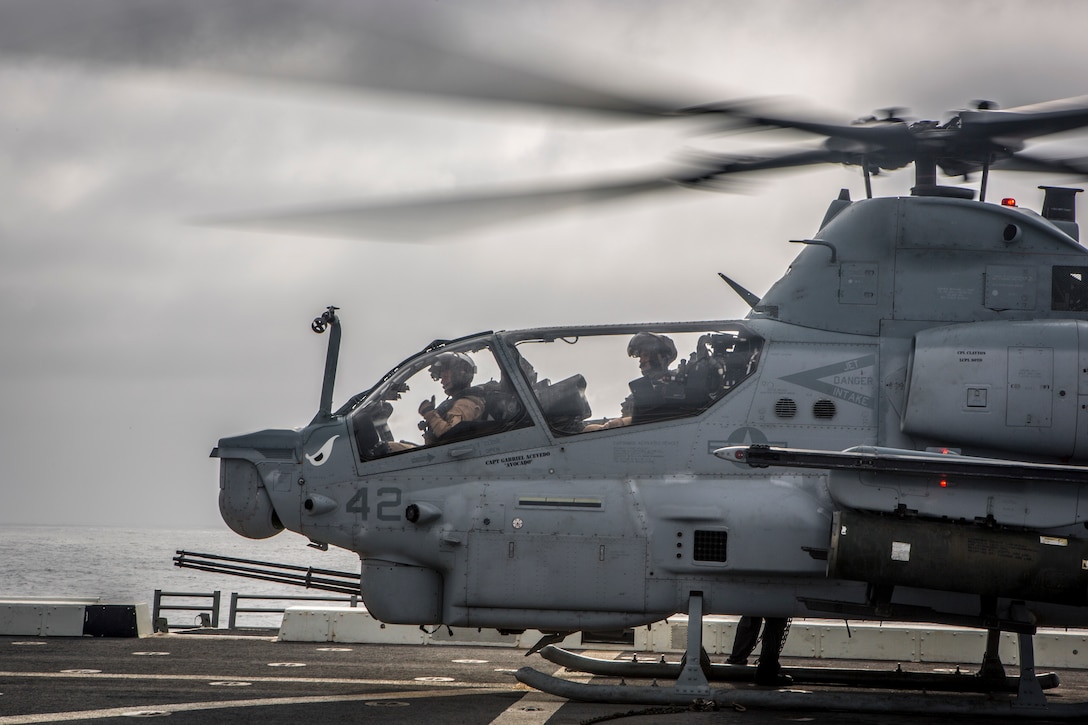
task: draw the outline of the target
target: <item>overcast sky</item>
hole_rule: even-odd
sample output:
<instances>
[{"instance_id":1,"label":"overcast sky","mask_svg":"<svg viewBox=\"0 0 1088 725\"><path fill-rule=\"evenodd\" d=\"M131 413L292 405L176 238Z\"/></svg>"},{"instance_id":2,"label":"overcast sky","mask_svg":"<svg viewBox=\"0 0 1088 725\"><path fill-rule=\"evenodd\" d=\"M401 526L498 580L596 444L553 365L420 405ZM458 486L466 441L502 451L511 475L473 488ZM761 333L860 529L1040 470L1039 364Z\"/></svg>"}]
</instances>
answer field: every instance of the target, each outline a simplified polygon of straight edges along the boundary
<instances>
[{"instance_id":1,"label":"overcast sky","mask_svg":"<svg viewBox=\"0 0 1088 725\"><path fill-rule=\"evenodd\" d=\"M727 0L474 2L427 0L370 5L356 2L132 2L0 1L0 523L205 526L217 524L218 462L207 457L220 436L306 424L317 410L326 341L309 331L309 321L331 303L340 307L345 335L335 401L341 402L429 341L485 330L560 324L740 318L747 308L715 275L723 271L761 295L799 250L787 240L812 236L828 202L845 186L859 199L865 189L856 169L829 167L761 178L740 194L677 192L454 233L427 245L263 232L197 223L209 219L432 192L463 191L649 169L696 145L726 151L780 143L782 134L696 137L691 122L637 120L531 106L457 103L360 88L369 82L445 82L457 64L416 67L435 43L542 73L690 102L776 95L798 96L844 122L890 106L913 118L939 119L979 98L1010 107L1088 93L1088 4L1077 2L731 2ZM990 196L1016 196L1037 209L1040 183L1077 183L1069 178L994 174ZM906 194L913 180L905 171L875 179L878 194ZM1086 139L1072 137L1039 146L1048 152L1088 156Z\"/></svg>"}]
</instances>

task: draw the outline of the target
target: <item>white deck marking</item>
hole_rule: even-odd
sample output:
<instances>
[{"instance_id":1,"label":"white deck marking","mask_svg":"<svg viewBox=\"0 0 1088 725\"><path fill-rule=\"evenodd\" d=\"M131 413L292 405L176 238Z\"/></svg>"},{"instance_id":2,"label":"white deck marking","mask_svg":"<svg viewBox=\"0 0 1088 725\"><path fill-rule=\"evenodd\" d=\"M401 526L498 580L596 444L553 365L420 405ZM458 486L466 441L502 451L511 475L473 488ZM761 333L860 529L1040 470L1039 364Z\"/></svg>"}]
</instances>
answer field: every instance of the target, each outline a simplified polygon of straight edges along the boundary
<instances>
[{"instance_id":1,"label":"white deck marking","mask_svg":"<svg viewBox=\"0 0 1088 725\"><path fill-rule=\"evenodd\" d=\"M7 716L0 717L0 725L34 725L40 723L67 722L113 717L121 717L152 711L167 713L256 707L347 702L365 702L388 700L398 701L463 695L460 691L449 689L445 691L390 692L342 695L286 697L166 704L148 704L137 706L76 711ZM459 688L487 692L508 692L512 687L487 687L478 685Z\"/></svg>"},{"instance_id":2,"label":"white deck marking","mask_svg":"<svg viewBox=\"0 0 1088 725\"><path fill-rule=\"evenodd\" d=\"M517 689L518 682L497 682L477 683L460 681L450 682L443 681L422 683L415 679L397 680L392 679L296 677L240 676L231 679L249 682L289 683L310 684L351 684L385 686L405 686L418 687L422 686L464 690L471 689L506 691ZM217 682L229 679L222 675L170 674L85 673L81 672L16 672L0 671L0 677L52 678L67 679L75 678L90 679L149 680L180 680ZM0 717L0 724L6 722Z\"/></svg>"}]
</instances>

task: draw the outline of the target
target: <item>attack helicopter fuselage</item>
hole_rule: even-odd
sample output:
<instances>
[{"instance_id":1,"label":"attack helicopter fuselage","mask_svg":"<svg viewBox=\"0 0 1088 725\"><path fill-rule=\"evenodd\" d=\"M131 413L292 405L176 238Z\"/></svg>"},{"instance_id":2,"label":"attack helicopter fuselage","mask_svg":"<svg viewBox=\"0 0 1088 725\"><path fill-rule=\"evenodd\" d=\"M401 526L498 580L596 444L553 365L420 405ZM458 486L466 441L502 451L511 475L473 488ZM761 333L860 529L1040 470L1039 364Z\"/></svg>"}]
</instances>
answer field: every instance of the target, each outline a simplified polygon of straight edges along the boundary
<instances>
[{"instance_id":1,"label":"attack helicopter fuselage","mask_svg":"<svg viewBox=\"0 0 1088 725\"><path fill-rule=\"evenodd\" d=\"M1004 623L1088 626L1088 481L1074 466L1088 459L1088 258L1070 218L1046 219L1029 210L956 198L918 196L833 202L818 233L745 320L556 328L490 333L434 344L398 366L372 389L300 430L273 430L220 440L221 510L228 525L242 535L262 539L283 529L360 553L362 595L371 614L386 622L551 631L612 630L652 622L686 609L693 592L702 593L704 613L914 619L989 627ZM731 452L754 446L838 453L861 447L875 457L855 468L753 467ZM642 331L670 339L676 350L668 370L649 383L629 356L631 338ZM434 395L439 408L470 397L480 412L439 435L422 423L420 403ZM473 364L470 385L452 394L431 377L440 356L458 352ZM1018 463L1017 472L993 473L994 461ZM958 473L941 470L942 460L965 465Z\"/></svg>"}]
</instances>

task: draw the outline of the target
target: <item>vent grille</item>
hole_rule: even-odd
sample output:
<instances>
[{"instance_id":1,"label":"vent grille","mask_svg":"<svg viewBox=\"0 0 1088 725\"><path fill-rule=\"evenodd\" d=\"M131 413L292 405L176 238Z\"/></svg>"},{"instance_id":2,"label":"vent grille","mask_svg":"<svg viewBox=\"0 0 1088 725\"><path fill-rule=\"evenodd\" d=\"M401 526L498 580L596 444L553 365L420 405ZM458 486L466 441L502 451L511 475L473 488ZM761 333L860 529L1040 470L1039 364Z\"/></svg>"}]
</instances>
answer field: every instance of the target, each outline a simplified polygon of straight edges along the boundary
<instances>
[{"instance_id":1,"label":"vent grille","mask_svg":"<svg viewBox=\"0 0 1088 725\"><path fill-rule=\"evenodd\" d=\"M693 557L695 561L722 562L727 561L727 532L718 530L696 530L694 534L694 548Z\"/></svg>"},{"instance_id":2,"label":"vent grille","mask_svg":"<svg viewBox=\"0 0 1088 725\"><path fill-rule=\"evenodd\" d=\"M774 410L775 414L778 418L793 418L797 412L797 405L794 400L787 398L783 398L776 401Z\"/></svg>"},{"instance_id":3,"label":"vent grille","mask_svg":"<svg viewBox=\"0 0 1088 725\"><path fill-rule=\"evenodd\" d=\"M813 406L813 414L815 418L823 420L833 419L837 411L834 402L828 399L822 399L815 402Z\"/></svg>"}]
</instances>

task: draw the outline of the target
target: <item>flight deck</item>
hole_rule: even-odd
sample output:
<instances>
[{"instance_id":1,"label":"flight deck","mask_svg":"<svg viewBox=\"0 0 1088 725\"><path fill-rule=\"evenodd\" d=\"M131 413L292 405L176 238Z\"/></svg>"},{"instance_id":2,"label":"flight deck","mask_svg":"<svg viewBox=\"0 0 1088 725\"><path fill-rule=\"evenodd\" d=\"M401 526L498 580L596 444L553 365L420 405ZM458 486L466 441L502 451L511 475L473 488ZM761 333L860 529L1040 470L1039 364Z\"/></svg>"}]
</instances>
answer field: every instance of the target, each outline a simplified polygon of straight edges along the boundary
<instances>
[{"instance_id":1,"label":"flight deck","mask_svg":"<svg viewBox=\"0 0 1088 725\"><path fill-rule=\"evenodd\" d=\"M748 684L715 684L716 688L736 688L738 704L708 710L686 707L576 703L534 691L515 681L514 671L526 666L573 681L618 684L619 680L570 672L535 655L526 658L524 650L493 646L431 645L393 645L280 641L272 630L225 634L226 630L198 630L140 638L0 636L0 725L59 722L107 723L130 718L165 717L175 724L190 723L415 723L420 722L513 725L564 725L615 721L627 724L724 722L767 723L799 722L839 723L844 713L823 709L826 702L839 701L846 710L853 698L887 697L889 711L905 701L915 708L931 703L973 703L993 699L983 695L859 691L848 686L798 685L783 693L795 702L807 697L820 707L781 710L750 704L777 691ZM1059 668L1060 687L1047 692L1049 703L1088 703L1088 671ZM887 713L851 715L855 723L951 722L953 717ZM892 671L897 665L887 662L836 661L833 666ZM902 669L921 672L952 671L948 665L906 662ZM826 661L784 657L785 668L828 666ZM603 650L582 653L599 658L631 659L631 651ZM1045 717L1017 721L1047 721Z\"/></svg>"}]
</instances>

